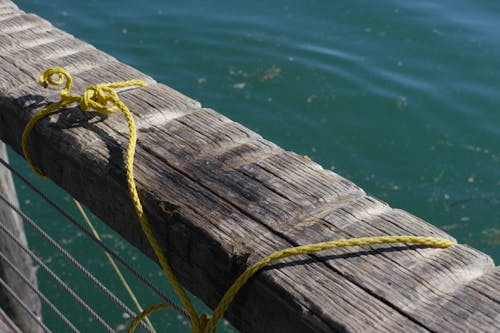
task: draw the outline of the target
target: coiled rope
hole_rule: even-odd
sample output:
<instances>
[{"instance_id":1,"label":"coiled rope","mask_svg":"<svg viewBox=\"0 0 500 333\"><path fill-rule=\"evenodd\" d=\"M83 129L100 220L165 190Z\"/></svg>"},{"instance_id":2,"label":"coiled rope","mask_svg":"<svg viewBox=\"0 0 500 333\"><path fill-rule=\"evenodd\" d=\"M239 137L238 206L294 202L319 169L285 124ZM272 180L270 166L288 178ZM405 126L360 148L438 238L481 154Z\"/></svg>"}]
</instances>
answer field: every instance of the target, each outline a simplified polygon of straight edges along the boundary
<instances>
[{"instance_id":1,"label":"coiled rope","mask_svg":"<svg viewBox=\"0 0 500 333\"><path fill-rule=\"evenodd\" d=\"M126 118L129 130L129 139L125 161L127 184L134 207L142 229L146 236L162 268L176 293L184 305L190 320L192 333L214 333L218 322L223 316L225 312L240 290L250 278L265 266L279 259L304 254L310 254L316 252L340 247L396 243L415 244L433 247L444 248L454 245L455 242L444 238L407 236L387 236L344 239L288 248L274 253L262 259L244 271L227 291L220 301L211 317L206 314L198 314L193 304L173 272L153 233L145 214L135 185L133 165L137 136L133 115L126 105L121 100L113 89L134 86L146 86L145 82L138 80L93 85L87 88L82 95L74 95L70 94L72 83L71 75L65 70L61 68L49 68L41 74L39 81L42 86L66 84L60 93L61 101L43 108L33 116L26 126L22 135L22 148L26 159L36 173L41 176L45 177L41 171L35 166L29 154L28 145L29 135L35 125L39 120L71 103L79 103L82 111L94 110L100 113L107 115L120 110ZM139 322L153 312L170 307L167 303L153 305L137 316L130 326L128 332L132 333Z\"/></svg>"}]
</instances>

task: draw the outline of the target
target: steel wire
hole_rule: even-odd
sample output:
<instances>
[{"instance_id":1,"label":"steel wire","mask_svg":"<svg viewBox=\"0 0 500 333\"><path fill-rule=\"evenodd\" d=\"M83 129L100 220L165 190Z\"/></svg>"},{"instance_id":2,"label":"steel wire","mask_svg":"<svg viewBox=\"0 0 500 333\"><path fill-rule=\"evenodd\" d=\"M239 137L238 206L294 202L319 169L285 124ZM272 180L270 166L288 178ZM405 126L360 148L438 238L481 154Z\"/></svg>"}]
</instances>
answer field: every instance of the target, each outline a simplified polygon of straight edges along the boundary
<instances>
[{"instance_id":1,"label":"steel wire","mask_svg":"<svg viewBox=\"0 0 500 333\"><path fill-rule=\"evenodd\" d=\"M39 296L42 301L63 321L72 332L78 333L79 331L71 322L43 293L26 278L22 272L20 272L18 268L0 251L0 258L15 272L17 276L19 276L28 287Z\"/></svg>"},{"instance_id":2,"label":"steel wire","mask_svg":"<svg viewBox=\"0 0 500 333\"><path fill-rule=\"evenodd\" d=\"M39 326L46 332L50 333L51 332L49 328L44 324L38 316L34 313L29 308L26 304L4 280L0 277L0 284L8 293L12 295L12 296L21 306L32 319L36 321Z\"/></svg>"},{"instance_id":3,"label":"steel wire","mask_svg":"<svg viewBox=\"0 0 500 333\"><path fill-rule=\"evenodd\" d=\"M77 221L43 193L25 177L12 167L8 162L1 158L0 159L0 164L4 165L8 169L17 177L39 196L57 211L99 247L103 250L107 252L141 282L164 301L175 310L183 317L189 321L189 316L183 308L153 285L143 276L133 268L120 256L113 251L106 245L99 240L94 236Z\"/></svg>"},{"instance_id":4,"label":"steel wire","mask_svg":"<svg viewBox=\"0 0 500 333\"><path fill-rule=\"evenodd\" d=\"M117 305L131 317L135 317L137 314L128 307L112 292L105 286L91 273L84 267L68 252L63 248L54 240L40 227L29 217L11 202L0 192L0 200L4 201L9 207L13 210L48 242L60 253L69 261L83 274L96 286L100 289L103 294L105 295L113 302ZM148 332L152 331L144 324L142 324L143 328L145 328Z\"/></svg>"},{"instance_id":5,"label":"steel wire","mask_svg":"<svg viewBox=\"0 0 500 333\"><path fill-rule=\"evenodd\" d=\"M29 249L19 242L13 234L0 222L0 229L6 233L9 237L13 241L39 265L60 287L66 292L96 320L106 331L110 333L114 333L114 331L93 309L74 292L75 291L71 288L54 273L48 266L44 264L42 260Z\"/></svg>"}]
</instances>

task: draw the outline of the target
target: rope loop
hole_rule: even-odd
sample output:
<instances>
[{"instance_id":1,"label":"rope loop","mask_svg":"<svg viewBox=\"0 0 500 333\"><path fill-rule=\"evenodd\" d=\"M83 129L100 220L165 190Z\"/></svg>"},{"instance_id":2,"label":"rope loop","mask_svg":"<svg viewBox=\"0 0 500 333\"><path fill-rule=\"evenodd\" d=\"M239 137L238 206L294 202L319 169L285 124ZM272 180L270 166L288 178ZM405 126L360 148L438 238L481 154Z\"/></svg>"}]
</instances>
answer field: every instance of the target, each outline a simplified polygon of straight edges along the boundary
<instances>
[{"instance_id":1,"label":"rope loop","mask_svg":"<svg viewBox=\"0 0 500 333\"><path fill-rule=\"evenodd\" d=\"M60 94L62 98L68 95L70 90L72 86L72 78L70 74L65 69L61 68L49 68L40 74L39 80L39 84L46 88L50 85L57 86L62 84L66 81L65 87L61 90Z\"/></svg>"},{"instance_id":2,"label":"rope loop","mask_svg":"<svg viewBox=\"0 0 500 333\"><path fill-rule=\"evenodd\" d=\"M40 74L39 80L39 84L46 88L50 86L58 86L65 83L64 87L61 89L60 94L61 99L57 102L43 108L30 119L25 128L22 135L22 149L24 155L34 172L43 178L47 178L43 172L35 166L28 148L28 141L29 135L37 122L48 115L72 103L78 103L83 111L94 110L104 115L108 115L121 109L129 119L131 116L130 112L120 99L118 95L112 88L121 88L133 86L144 86L148 84L140 80L133 80L121 82L105 83L90 86L84 91L82 95L74 95L70 93L73 81L69 72L62 68L49 68ZM135 129L130 133L135 136Z\"/></svg>"}]
</instances>

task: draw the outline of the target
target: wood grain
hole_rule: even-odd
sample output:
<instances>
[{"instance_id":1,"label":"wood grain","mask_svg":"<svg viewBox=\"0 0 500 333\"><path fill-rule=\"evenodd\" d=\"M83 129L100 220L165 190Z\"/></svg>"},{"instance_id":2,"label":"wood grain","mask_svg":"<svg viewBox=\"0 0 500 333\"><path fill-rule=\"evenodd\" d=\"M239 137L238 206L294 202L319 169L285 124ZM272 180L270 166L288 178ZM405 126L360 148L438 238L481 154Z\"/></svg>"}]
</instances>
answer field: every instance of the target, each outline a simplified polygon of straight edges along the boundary
<instances>
[{"instance_id":1,"label":"wood grain","mask_svg":"<svg viewBox=\"0 0 500 333\"><path fill-rule=\"evenodd\" d=\"M40 30L30 24L32 15L19 12L17 21L8 18L0 22L0 41L5 41L0 58L0 137L20 152L20 135L27 121L38 109L57 99L57 90L41 89L35 81L40 71L49 66L65 66L73 72L76 92L91 84L140 78L149 81L150 86L122 91L119 95L136 116L139 138L135 164L138 189L156 233L182 283L212 308L241 271L264 256L282 248L315 242L360 236L408 234L451 238L447 234L413 215L391 207L366 193L352 182L304 157L284 150L241 125L164 85L39 19ZM462 308L470 313L473 304L483 300L483 296L472 299L472 289L492 282L494 264L487 255L463 245L444 250L401 245L335 249L322 253L285 260L257 274L241 292L226 317L243 332L456 332ZM31 135L30 148L34 162L58 184L83 203L130 242L151 257L152 253L135 220L124 180L123 155L129 137L126 122L120 114L103 117L93 112L82 113L77 106L41 120ZM500 308L498 295L485 303L489 309L480 310L490 328L496 328ZM469 324L471 333L484 331L484 326ZM448 320L438 320L440 310Z\"/></svg>"}]
</instances>

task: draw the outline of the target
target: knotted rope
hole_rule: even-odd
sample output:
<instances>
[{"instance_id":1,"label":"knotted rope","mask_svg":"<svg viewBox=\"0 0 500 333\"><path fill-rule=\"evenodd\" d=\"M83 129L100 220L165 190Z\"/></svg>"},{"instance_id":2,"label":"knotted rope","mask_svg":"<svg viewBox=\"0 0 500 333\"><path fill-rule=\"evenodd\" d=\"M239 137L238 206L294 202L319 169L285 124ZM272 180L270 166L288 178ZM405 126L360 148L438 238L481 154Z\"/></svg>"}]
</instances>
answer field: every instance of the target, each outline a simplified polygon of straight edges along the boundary
<instances>
[{"instance_id":1,"label":"knotted rope","mask_svg":"<svg viewBox=\"0 0 500 333\"><path fill-rule=\"evenodd\" d=\"M99 84L88 87L82 95L74 95L70 94L72 79L69 73L61 68L49 68L41 74L39 82L43 86L66 84L60 93L61 101L43 108L33 116L26 126L22 136L22 148L26 159L36 173L41 176L45 177L41 171L34 165L28 151L28 137L36 123L42 118L72 103L79 103L82 111L94 110L105 115L113 113L119 110L124 114L129 128L130 136L126 156L126 171L127 184L141 227L147 238L162 268L176 293L184 305L190 318L192 333L215 333L217 324L241 288L246 284L249 279L264 267L280 259L292 256L310 254L320 251L341 247L399 243L420 245L439 248L445 248L455 245L455 242L447 239L434 237L402 236L384 236L343 239L289 248L275 252L257 262L242 273L224 295L215 309L212 316L205 314L198 314L194 306L180 283L175 276L153 233L145 214L135 185L133 168L134 156L137 138L136 129L132 113L120 99L113 89L131 86L146 86L145 82L138 80ZM128 332L133 333L139 322L152 313L170 307L166 304L162 303L151 306L136 317L129 327Z\"/></svg>"},{"instance_id":2,"label":"knotted rope","mask_svg":"<svg viewBox=\"0 0 500 333\"><path fill-rule=\"evenodd\" d=\"M175 276L153 233L145 214L135 185L133 165L137 137L137 133L132 113L113 89L134 86L147 86L146 82L139 80L133 80L122 82L106 83L94 85L87 88L82 95L72 95L70 91L72 86L72 77L67 71L61 68L49 68L40 75L39 82L43 87L62 85L65 81L65 85L60 92L60 101L43 108L30 119L22 134L22 148L26 159L34 171L41 177L47 178L34 164L30 156L28 145L29 135L37 122L44 117L72 103L79 103L82 111L94 110L104 115L108 115L119 110L123 113L127 121L130 134L125 160L127 184L132 201L142 229L146 236L162 268L189 315L192 326L200 331L200 320L195 308L182 286Z\"/></svg>"}]
</instances>

